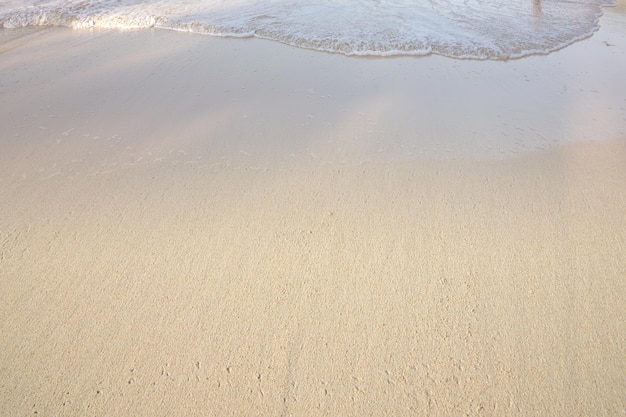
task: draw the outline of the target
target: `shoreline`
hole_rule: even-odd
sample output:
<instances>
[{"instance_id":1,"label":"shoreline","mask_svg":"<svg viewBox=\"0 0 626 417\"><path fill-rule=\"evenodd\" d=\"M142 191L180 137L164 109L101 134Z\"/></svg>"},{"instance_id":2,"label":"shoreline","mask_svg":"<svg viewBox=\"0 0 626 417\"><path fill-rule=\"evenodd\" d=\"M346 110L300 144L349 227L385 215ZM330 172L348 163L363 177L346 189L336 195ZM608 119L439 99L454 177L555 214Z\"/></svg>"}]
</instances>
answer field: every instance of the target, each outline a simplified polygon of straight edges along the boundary
<instances>
[{"instance_id":1,"label":"shoreline","mask_svg":"<svg viewBox=\"0 0 626 417\"><path fill-rule=\"evenodd\" d=\"M47 55L36 49L41 35L51 44L67 42L66 54L38 64L30 64L40 77L42 102L56 103L73 81L88 86L79 103L54 104L54 110L24 108L21 112L29 114L47 136L84 135L148 143L156 133L149 126L171 126L158 139L172 150L180 144L171 141L181 135L197 155L204 153L202 141L212 143L212 151L230 157L241 152L268 159L268 165L274 165L277 155L284 161L317 159L332 163L426 159L504 159L573 142L596 140L618 140L626 137L626 88L619 82L626 41L620 27L626 18L621 4L605 16L603 29L592 37L555 53L511 61L467 61L435 56L419 58L401 57L386 59L353 58L302 49L260 39L219 39L159 30L137 31L78 31L55 27L27 36L30 53ZM71 76L73 55L89 54L91 61L82 65L86 74ZM20 88L18 79L7 71L4 103L12 100L13 88ZM139 52L124 58L118 65L112 64L129 47ZM41 136L41 131L22 132L13 124L14 134ZM110 127L109 116L120 119L117 129ZM6 111L10 115L20 103L20 96ZM108 67L115 76L105 76ZM179 74L187 78L172 80Z\"/></svg>"},{"instance_id":2,"label":"shoreline","mask_svg":"<svg viewBox=\"0 0 626 417\"><path fill-rule=\"evenodd\" d=\"M356 59L288 47L267 41L216 39L161 31L95 32L47 29L0 44L0 369L0 416L18 415L383 415L615 415L624 411L626 256L626 155L625 14L606 10L601 30L592 37L551 55L504 62L457 61L442 57L377 59Z\"/></svg>"}]
</instances>

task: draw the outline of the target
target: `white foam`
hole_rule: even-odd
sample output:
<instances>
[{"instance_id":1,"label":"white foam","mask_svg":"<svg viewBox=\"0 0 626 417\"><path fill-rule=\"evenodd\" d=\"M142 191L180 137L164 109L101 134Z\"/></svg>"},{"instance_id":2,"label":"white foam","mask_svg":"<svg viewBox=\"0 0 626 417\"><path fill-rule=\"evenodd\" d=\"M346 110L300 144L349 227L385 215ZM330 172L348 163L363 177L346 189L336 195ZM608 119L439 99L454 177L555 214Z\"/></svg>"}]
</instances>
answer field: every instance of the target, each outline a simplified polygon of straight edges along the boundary
<instances>
[{"instance_id":1,"label":"white foam","mask_svg":"<svg viewBox=\"0 0 626 417\"><path fill-rule=\"evenodd\" d=\"M144 0L83 0L73 1L51 0L9 0L0 3L0 26L10 28L34 25L52 25L79 28L97 27L106 28L160 28L220 36L265 38L304 48L360 56L423 55L432 53L459 58L484 59L506 59L549 53L593 34L597 29L603 6L614 5L614 0L452 0L283 0L159 0L148 2Z\"/></svg>"}]
</instances>

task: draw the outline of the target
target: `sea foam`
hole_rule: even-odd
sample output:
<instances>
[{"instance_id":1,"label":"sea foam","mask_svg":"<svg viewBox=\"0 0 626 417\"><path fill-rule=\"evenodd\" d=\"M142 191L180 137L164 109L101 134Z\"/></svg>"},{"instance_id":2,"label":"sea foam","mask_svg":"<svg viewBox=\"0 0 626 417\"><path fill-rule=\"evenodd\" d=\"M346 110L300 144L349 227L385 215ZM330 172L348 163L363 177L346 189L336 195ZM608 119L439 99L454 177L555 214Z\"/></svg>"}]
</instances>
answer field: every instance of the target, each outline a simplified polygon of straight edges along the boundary
<instances>
[{"instance_id":1,"label":"sea foam","mask_svg":"<svg viewBox=\"0 0 626 417\"><path fill-rule=\"evenodd\" d=\"M50 25L77 28L159 28L191 32L215 36L264 38L295 46L323 51L362 56L424 55L432 53L457 58L484 59L508 59L552 52L591 35L598 29L602 7L614 5L614 0L232 0L155 0L84 0L72 1L50 0L8 0L0 3L0 27L11 28L35 25Z\"/></svg>"}]
</instances>

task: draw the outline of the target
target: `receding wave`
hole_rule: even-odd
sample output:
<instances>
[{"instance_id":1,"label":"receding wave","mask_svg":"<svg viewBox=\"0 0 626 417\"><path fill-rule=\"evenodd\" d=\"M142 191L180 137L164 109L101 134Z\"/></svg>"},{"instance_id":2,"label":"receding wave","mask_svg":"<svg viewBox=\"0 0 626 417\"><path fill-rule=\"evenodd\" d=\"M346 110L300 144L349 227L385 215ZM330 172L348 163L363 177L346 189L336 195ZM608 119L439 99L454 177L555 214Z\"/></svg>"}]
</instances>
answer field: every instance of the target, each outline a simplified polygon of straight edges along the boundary
<instances>
[{"instance_id":1,"label":"receding wave","mask_svg":"<svg viewBox=\"0 0 626 417\"><path fill-rule=\"evenodd\" d=\"M9 0L0 3L0 27L11 28L35 25L65 26L75 28L159 28L191 32L215 36L264 38L300 47L358 56L426 55L431 53L458 58L483 59L508 59L552 52L591 35L597 30L603 7L614 5L614 0L331 0L199 0L101 0L64 1L58 0Z\"/></svg>"}]
</instances>

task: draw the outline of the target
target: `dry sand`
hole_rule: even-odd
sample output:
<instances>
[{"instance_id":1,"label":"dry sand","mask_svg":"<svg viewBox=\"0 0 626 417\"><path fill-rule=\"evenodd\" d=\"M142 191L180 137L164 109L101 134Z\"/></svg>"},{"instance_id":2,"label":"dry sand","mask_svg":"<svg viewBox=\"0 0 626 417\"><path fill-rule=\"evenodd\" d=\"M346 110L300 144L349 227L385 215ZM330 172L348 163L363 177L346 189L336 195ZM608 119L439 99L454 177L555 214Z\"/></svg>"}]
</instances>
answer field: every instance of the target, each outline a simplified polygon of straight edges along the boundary
<instances>
[{"instance_id":1,"label":"dry sand","mask_svg":"<svg viewBox=\"0 0 626 417\"><path fill-rule=\"evenodd\" d=\"M354 59L296 49L264 41L216 39L165 32L78 32L60 29L0 31L0 415L134 416L138 415L431 416L617 416L626 411L626 62L626 15L623 3L605 13L602 30L593 37L551 55L508 62L457 61L443 58Z\"/></svg>"}]
</instances>

